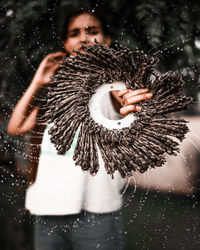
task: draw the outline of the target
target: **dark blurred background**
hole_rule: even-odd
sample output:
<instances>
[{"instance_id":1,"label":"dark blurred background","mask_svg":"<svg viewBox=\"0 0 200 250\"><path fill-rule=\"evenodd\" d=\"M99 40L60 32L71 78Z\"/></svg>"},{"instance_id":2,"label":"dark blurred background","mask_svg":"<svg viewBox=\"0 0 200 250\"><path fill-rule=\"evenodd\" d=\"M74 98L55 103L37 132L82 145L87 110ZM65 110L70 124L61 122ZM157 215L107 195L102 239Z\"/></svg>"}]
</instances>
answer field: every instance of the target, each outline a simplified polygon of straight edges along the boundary
<instances>
[{"instance_id":1,"label":"dark blurred background","mask_svg":"<svg viewBox=\"0 0 200 250\"><path fill-rule=\"evenodd\" d=\"M143 49L148 55L160 50L161 54L158 70L164 72L171 70L181 75L185 81L185 91L187 95L193 96L194 102L185 114L189 116L198 117L200 110L199 106L200 94L200 69L199 65L200 57L200 0L134 0L112 0L108 1L86 0L37 0L28 1L24 0L5 0L0 2L0 101L0 249L26 250L32 249L33 225L33 217L23 210L24 202L24 196L27 180L23 170L26 166L26 146L24 137L14 138L6 134L6 128L9 117L18 100L29 84L42 58L50 52L54 52L62 49L62 34L65 17L72 8L83 7L89 7L93 9L100 9L107 19L113 40L128 46L132 49ZM180 193L147 189L141 186L135 190L134 186L130 186L125 193L124 220L126 245L125 250L138 249L200 249L200 237L199 192L198 183L199 177L198 170L195 174L196 183L192 192ZM196 150L200 152L198 145Z\"/></svg>"}]
</instances>

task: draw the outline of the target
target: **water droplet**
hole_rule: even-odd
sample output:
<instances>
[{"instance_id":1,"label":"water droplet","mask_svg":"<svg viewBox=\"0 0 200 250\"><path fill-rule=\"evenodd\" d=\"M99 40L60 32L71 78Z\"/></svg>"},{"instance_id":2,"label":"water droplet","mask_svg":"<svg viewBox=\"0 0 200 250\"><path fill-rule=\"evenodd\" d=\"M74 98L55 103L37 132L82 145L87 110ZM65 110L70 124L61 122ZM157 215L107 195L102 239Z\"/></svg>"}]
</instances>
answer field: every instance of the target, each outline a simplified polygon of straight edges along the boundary
<instances>
[{"instance_id":1,"label":"water droplet","mask_svg":"<svg viewBox=\"0 0 200 250\"><path fill-rule=\"evenodd\" d=\"M13 15L13 11L14 10L10 9L6 12L6 16L9 17Z\"/></svg>"}]
</instances>

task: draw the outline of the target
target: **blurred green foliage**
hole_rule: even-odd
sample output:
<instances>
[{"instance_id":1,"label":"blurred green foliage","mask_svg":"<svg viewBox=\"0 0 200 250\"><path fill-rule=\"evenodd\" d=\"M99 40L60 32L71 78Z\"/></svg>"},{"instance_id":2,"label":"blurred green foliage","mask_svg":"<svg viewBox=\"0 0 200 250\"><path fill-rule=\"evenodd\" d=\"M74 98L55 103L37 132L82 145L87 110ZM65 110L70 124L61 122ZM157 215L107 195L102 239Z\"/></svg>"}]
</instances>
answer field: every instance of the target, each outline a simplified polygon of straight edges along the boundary
<instances>
[{"instance_id":1,"label":"blurred green foliage","mask_svg":"<svg viewBox=\"0 0 200 250\"><path fill-rule=\"evenodd\" d=\"M22 0L5 0L0 5L0 34L1 38L0 57L0 100L8 105L15 105L17 101L29 84L39 63L47 53L62 49L62 43L61 34L63 27L65 17L73 8L86 7L93 9L100 8L108 21L112 36L115 40L126 45L132 49L141 49L150 54L159 50L161 51L159 70L162 72L172 70L182 75L186 82L186 89L189 95L196 96L199 91L199 85L200 81L199 77L200 33L200 17L199 12L200 8L200 4L199 0L138 0L133 1L129 0L111 0L107 1L91 0L85 0L84 2L80 0L34 0L30 1Z\"/></svg>"}]
</instances>

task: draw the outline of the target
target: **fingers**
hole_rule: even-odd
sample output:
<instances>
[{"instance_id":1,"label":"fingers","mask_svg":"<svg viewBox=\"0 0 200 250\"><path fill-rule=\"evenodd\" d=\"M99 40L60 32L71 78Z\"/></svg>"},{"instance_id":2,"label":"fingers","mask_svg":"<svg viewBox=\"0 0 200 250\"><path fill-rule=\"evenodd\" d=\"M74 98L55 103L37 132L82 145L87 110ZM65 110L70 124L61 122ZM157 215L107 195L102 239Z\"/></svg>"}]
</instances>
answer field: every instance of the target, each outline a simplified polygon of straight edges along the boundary
<instances>
[{"instance_id":1,"label":"fingers","mask_svg":"<svg viewBox=\"0 0 200 250\"><path fill-rule=\"evenodd\" d=\"M46 56L49 58L53 58L56 59L54 58L65 57L66 55L66 53L61 51L58 52L52 53L51 53Z\"/></svg>"},{"instance_id":2,"label":"fingers","mask_svg":"<svg viewBox=\"0 0 200 250\"><path fill-rule=\"evenodd\" d=\"M144 89L130 90L129 90L127 94L126 92L123 96L123 100L124 99L135 96L149 92L148 91L148 89L146 88Z\"/></svg>"},{"instance_id":3,"label":"fingers","mask_svg":"<svg viewBox=\"0 0 200 250\"><path fill-rule=\"evenodd\" d=\"M122 96L124 97L128 96L126 97L137 95L148 92L148 89L146 88L144 89L139 89L135 90L127 89L121 90L118 92L118 96Z\"/></svg>"},{"instance_id":4,"label":"fingers","mask_svg":"<svg viewBox=\"0 0 200 250\"><path fill-rule=\"evenodd\" d=\"M52 65L53 64L57 63L58 64L62 62L63 62L63 60L66 55L66 53L60 51L58 52L49 54L43 59L43 63L47 66L49 66L48 64Z\"/></svg>"},{"instance_id":5,"label":"fingers","mask_svg":"<svg viewBox=\"0 0 200 250\"><path fill-rule=\"evenodd\" d=\"M140 106L132 105L127 105L129 106L122 107L120 110L120 114L123 116L125 116L132 112L139 111L141 111L142 108Z\"/></svg>"},{"instance_id":6,"label":"fingers","mask_svg":"<svg viewBox=\"0 0 200 250\"><path fill-rule=\"evenodd\" d=\"M133 91L134 90L127 89L122 90L118 91L118 96L121 97L126 94Z\"/></svg>"},{"instance_id":7,"label":"fingers","mask_svg":"<svg viewBox=\"0 0 200 250\"><path fill-rule=\"evenodd\" d=\"M122 101L121 102L122 107L120 110L120 114L124 116L128 115L129 113L142 110L142 107L138 105L134 105L142 101L144 101L149 99L154 95L151 93L149 93L147 88L144 89L133 90L127 89L126 89L118 91L117 95L121 98Z\"/></svg>"},{"instance_id":8,"label":"fingers","mask_svg":"<svg viewBox=\"0 0 200 250\"><path fill-rule=\"evenodd\" d=\"M143 93L145 94L133 95L132 97L132 95L124 97L123 99L124 99L122 103L123 105L124 106L125 106L138 103L139 102L150 99L152 97L152 93Z\"/></svg>"},{"instance_id":9,"label":"fingers","mask_svg":"<svg viewBox=\"0 0 200 250\"><path fill-rule=\"evenodd\" d=\"M62 52L55 52L57 53L53 53L49 55L50 60L55 61L53 62L59 63L63 62L63 60L66 55L66 53Z\"/></svg>"},{"instance_id":10,"label":"fingers","mask_svg":"<svg viewBox=\"0 0 200 250\"><path fill-rule=\"evenodd\" d=\"M61 62L62 64L64 57L67 55L63 52L55 52L57 53L52 53L46 56L43 60L39 67L42 72L46 74L46 73L50 75L53 75L58 68L60 64Z\"/></svg>"},{"instance_id":11,"label":"fingers","mask_svg":"<svg viewBox=\"0 0 200 250\"><path fill-rule=\"evenodd\" d=\"M152 95L151 93L147 93L148 91L148 89L146 87L145 89L131 90L132 89L117 90L112 91L112 94L115 98L121 105L122 106L130 105L131 104L135 104L141 101L147 100L148 99L152 97Z\"/></svg>"},{"instance_id":12,"label":"fingers","mask_svg":"<svg viewBox=\"0 0 200 250\"><path fill-rule=\"evenodd\" d=\"M61 62L63 62L63 60L66 55L64 52L55 52L57 53L52 53L46 56L41 63L38 68L34 77L34 79L38 84L39 85L43 86L44 85L48 85L51 81L51 76L53 76L58 68L59 68Z\"/></svg>"}]
</instances>

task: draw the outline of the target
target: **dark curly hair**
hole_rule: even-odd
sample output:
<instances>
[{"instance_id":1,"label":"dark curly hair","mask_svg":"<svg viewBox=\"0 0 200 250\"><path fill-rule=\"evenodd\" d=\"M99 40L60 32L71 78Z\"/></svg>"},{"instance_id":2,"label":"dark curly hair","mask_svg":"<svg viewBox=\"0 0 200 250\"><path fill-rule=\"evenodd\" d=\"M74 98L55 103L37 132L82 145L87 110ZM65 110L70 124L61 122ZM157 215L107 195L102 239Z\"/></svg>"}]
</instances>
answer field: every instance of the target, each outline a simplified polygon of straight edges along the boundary
<instances>
[{"instance_id":1,"label":"dark curly hair","mask_svg":"<svg viewBox=\"0 0 200 250\"><path fill-rule=\"evenodd\" d=\"M102 11L100 11L100 9L81 8L80 8L78 9L74 9L64 16L64 19L63 28L61 32L61 39L64 41L66 38L67 33L69 24L72 20L74 18L82 14L89 14L96 18L100 21L101 27L104 34L105 36L110 35L110 33L109 26L105 17L105 16L102 15Z\"/></svg>"}]
</instances>

